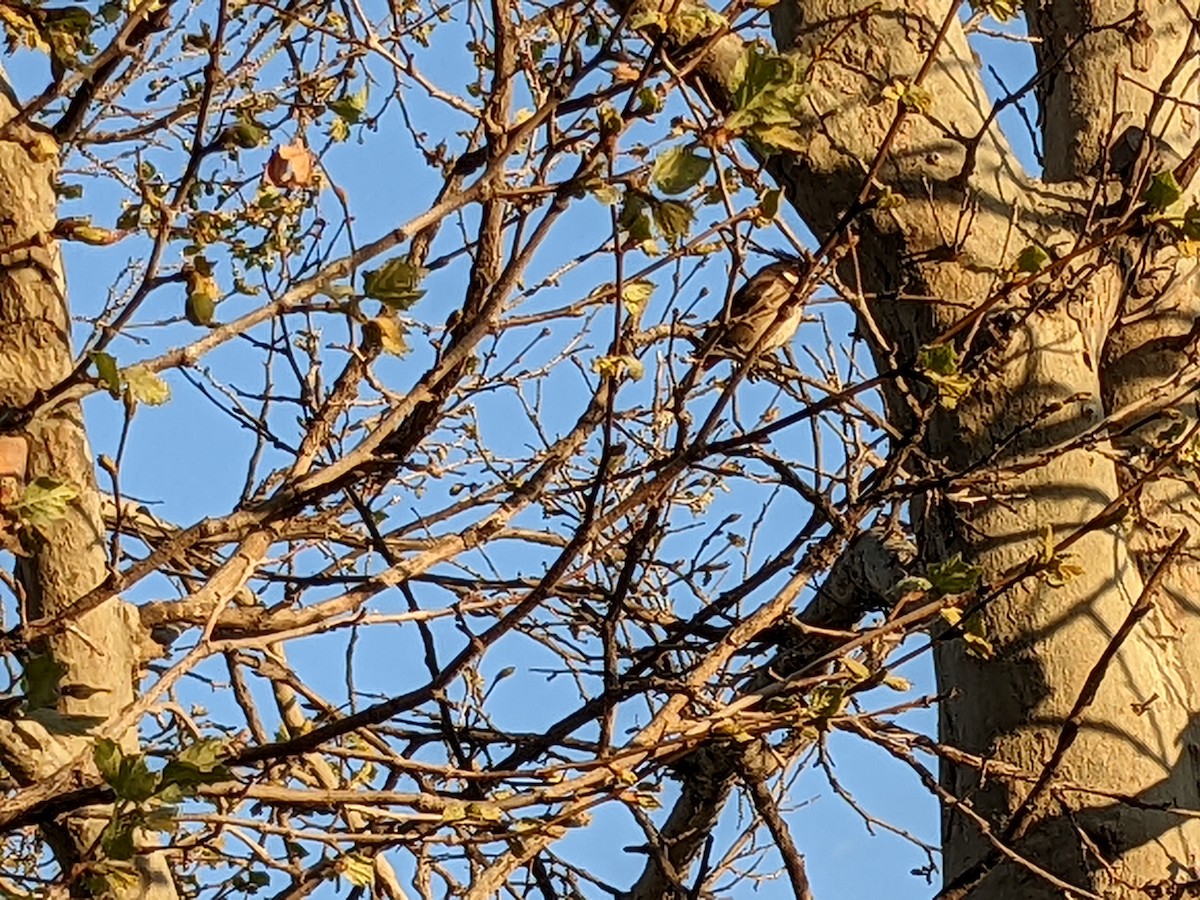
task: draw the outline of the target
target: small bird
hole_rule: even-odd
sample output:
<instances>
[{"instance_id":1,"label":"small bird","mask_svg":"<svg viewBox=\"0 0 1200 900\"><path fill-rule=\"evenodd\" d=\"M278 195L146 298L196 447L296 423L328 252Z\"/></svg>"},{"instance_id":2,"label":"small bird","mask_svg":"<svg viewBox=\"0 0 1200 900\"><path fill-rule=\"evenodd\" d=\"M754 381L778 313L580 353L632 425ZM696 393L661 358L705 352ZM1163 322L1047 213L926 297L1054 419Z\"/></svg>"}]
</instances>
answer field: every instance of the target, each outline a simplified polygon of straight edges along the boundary
<instances>
[{"instance_id":1,"label":"small bird","mask_svg":"<svg viewBox=\"0 0 1200 900\"><path fill-rule=\"evenodd\" d=\"M766 355L788 343L802 320L803 303L795 296L801 280L794 262L784 261L767 265L751 277L731 298L727 321L717 320L708 327L699 345L704 354L703 367L709 369L723 358L742 359L758 345L759 355ZM792 306L785 318L779 319L780 309L790 301ZM771 328L770 334L759 344L760 339Z\"/></svg>"}]
</instances>

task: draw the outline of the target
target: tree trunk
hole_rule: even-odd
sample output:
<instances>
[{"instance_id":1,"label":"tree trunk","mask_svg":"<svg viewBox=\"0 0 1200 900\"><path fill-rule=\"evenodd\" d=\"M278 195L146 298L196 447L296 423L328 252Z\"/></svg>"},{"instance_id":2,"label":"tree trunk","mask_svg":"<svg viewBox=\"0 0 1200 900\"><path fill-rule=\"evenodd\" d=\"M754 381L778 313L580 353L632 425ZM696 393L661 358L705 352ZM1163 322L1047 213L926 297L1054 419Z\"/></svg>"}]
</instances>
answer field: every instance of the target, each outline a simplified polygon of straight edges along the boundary
<instances>
[{"instance_id":1,"label":"tree trunk","mask_svg":"<svg viewBox=\"0 0 1200 900\"><path fill-rule=\"evenodd\" d=\"M63 517L43 526L37 538L27 530L17 575L24 594L24 620L57 616L105 579L108 569L106 538L93 462L80 407L64 404L49 415L24 422L16 415L37 393L58 383L71 373L70 319L59 252L53 236L57 200L53 186L58 164L58 144L44 131L6 124L0 144L0 424L8 441L23 440L28 448L27 469L14 480L28 484L42 477L74 488L77 494ZM141 631L135 609L117 598L84 614L32 653L50 658L60 671L57 706L29 709L26 716L0 720L0 758L5 769L23 786L43 781L64 767L90 767L93 739L134 702ZM65 871L85 862L109 811L100 808L45 825L47 837ZM136 856L125 897L174 898L174 886L160 853ZM138 748L137 730L111 736L133 752ZM15 111L9 100L0 96L0 123L8 123ZM77 879L90 873L86 866L73 872Z\"/></svg>"},{"instance_id":2,"label":"tree trunk","mask_svg":"<svg viewBox=\"0 0 1200 900\"><path fill-rule=\"evenodd\" d=\"M993 583L1020 570L1034 555L1043 528L1060 541L1084 527L1122 493L1122 480L1105 434L1075 442L1105 416L1173 374L1162 367L1178 362L1136 352L1166 332L1158 318L1143 319L1129 352L1103 354L1110 324L1126 309L1127 279L1111 250L1100 249L1005 297L982 326L957 335L979 383L958 409L936 411L925 434L930 473L961 473L945 491L927 493L916 512L924 557L931 564L961 550ZM1138 48L1118 29L1091 35L1069 53L1075 65L1058 65L1044 95L1048 187L1025 183L1014 155L984 121L989 107L962 31L954 18L922 84L933 100L929 115L909 114L895 135L877 179L908 202L865 219L853 279L891 345L876 350L908 359L946 333L1000 287L1019 251L1034 243L1061 257L1085 236L1085 215L1110 118L1115 65ZM1070 548L1086 565L1064 587L1026 576L981 611L995 656L985 660L970 655L961 641L943 642L936 651L942 742L1039 774L1086 680L1143 589L1144 553L1162 552L1179 528L1159 516L1158 540L1130 542L1120 527L1088 530ZM780 47L798 46L806 58L822 51L811 73L810 148L788 162L789 196L821 234L838 210L848 208L891 123L896 107L880 99L880 86L914 78L952 9L946 2L878 4L848 29L844 2L784 2L774 22ZM1193 695L1176 651L1196 632L1193 611L1177 604L1125 640L1057 773L1075 782L1153 804L1198 805L1189 735ZM1029 824L1016 832L1018 853L1069 883L1110 896L1144 896L1150 885L1194 878L1200 824L1163 810L1120 804L1104 797L1047 793L1033 800ZM975 823L948 809L943 828L946 879L982 897L1058 897L1062 891L1020 864L982 865L993 848ZM943 785L988 818L999 837L1030 787L951 766L943 769ZM1175 6L1154 4L1157 55L1141 79L1158 85L1179 57L1187 30ZM1143 508L1160 512L1172 503L1167 489L1157 484L1143 495ZM1148 98L1125 85L1118 96L1125 109L1148 112ZM1040 46L1044 65L1078 29L1059 22L1065 34ZM1195 313L1180 308L1170 316L1172 333L1188 332ZM1134 5L1085 16L1085 22L1116 22ZM1036 17L1044 33L1068 5L1060 2ZM897 396L891 415L903 427L912 427L908 407ZM967 145L982 133L969 174ZM1093 236L1113 223L1091 223Z\"/></svg>"},{"instance_id":3,"label":"tree trunk","mask_svg":"<svg viewBox=\"0 0 1200 900\"><path fill-rule=\"evenodd\" d=\"M1031 27L1038 35L1046 183L1027 178L996 126L954 3L786 0L771 9L778 46L811 61L808 96L797 117L810 142L805 151L769 161L793 204L818 236L828 236L860 202L886 188L906 201L899 208L870 210L852 219L856 250L840 271L844 282L859 293L863 332L883 337L874 349L882 367L915 360L921 347L953 339L977 384L964 401L921 420L913 392L928 406L929 389L900 383L889 398L892 423L921 438L927 464L911 474L935 484L913 507L924 560L934 564L960 552L980 567L988 584L1012 583L980 611L994 656L978 659L959 641L944 641L936 648L941 742L1026 771L1028 780L985 779L968 767L943 765L942 784L976 814L943 807L946 896L1062 897L1045 875L1107 897L1190 896L1197 873L1200 824L1167 809L1199 806L1190 712L1196 704L1186 661L1197 657L1196 569L1190 543L1156 583L1151 614L1118 646L1112 640L1181 527L1200 537L1193 488L1168 472L1141 486L1147 468L1163 459L1163 413L1180 419L1198 312L1194 265L1113 210L1132 209L1151 173L1173 167L1194 145L1196 112L1157 100L1145 84L1181 91L1192 73L1192 31L1175 4L1031 3ZM1066 539L1082 570L1062 586L1029 574L1047 528L1056 544ZM709 51L701 68L713 94L729 100L741 43L726 37ZM1022 807L1078 704L1075 733L1052 774L1096 792L1039 791ZM1014 260L1030 245L1069 259L1018 288ZM898 110L883 88L911 85L918 75L931 101L927 116L913 109L892 129ZM1106 650L1116 654L1091 703L1079 703L1086 682ZM1130 523L1091 522L1127 500L1137 514ZM1015 846L1020 861L1004 858L993 847L997 838ZM1124 131L1131 124L1160 138L1139 156L1141 131ZM1117 69L1137 69L1137 83L1117 80ZM1113 100L1126 115L1113 127ZM1102 176L1125 165L1121 180Z\"/></svg>"}]
</instances>

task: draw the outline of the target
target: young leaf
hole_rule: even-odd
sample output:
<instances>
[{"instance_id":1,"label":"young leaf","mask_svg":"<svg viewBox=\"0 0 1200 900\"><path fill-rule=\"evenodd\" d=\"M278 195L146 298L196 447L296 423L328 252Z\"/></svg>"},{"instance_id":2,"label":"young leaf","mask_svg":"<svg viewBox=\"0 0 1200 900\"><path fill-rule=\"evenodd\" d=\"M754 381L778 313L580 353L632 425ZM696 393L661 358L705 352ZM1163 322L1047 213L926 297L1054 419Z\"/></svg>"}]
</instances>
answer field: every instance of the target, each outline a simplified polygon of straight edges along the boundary
<instances>
[{"instance_id":1,"label":"young leaf","mask_svg":"<svg viewBox=\"0 0 1200 900\"><path fill-rule=\"evenodd\" d=\"M41 532L58 520L65 516L71 502L77 498L79 489L68 483L60 482L47 476L42 476L26 486L14 509L18 519L25 525Z\"/></svg>"},{"instance_id":2,"label":"young leaf","mask_svg":"<svg viewBox=\"0 0 1200 900\"><path fill-rule=\"evenodd\" d=\"M424 295L424 291L417 288L425 274L424 270L402 257L388 260L380 269L363 272L364 294L369 298L378 300L393 309L403 311L409 308Z\"/></svg>"},{"instance_id":3,"label":"young leaf","mask_svg":"<svg viewBox=\"0 0 1200 900\"><path fill-rule=\"evenodd\" d=\"M843 658L841 662L843 666L851 676L855 682L861 682L871 678L871 673L868 667L858 660L848 656Z\"/></svg>"},{"instance_id":4,"label":"young leaf","mask_svg":"<svg viewBox=\"0 0 1200 900\"><path fill-rule=\"evenodd\" d=\"M906 692L911 690L912 686L908 679L897 675L887 675L882 682L885 686L900 692Z\"/></svg>"},{"instance_id":5,"label":"young leaf","mask_svg":"<svg viewBox=\"0 0 1200 900\"><path fill-rule=\"evenodd\" d=\"M956 553L953 557L940 563L936 563L928 567L926 575L933 588L944 595L955 595L974 590L981 581L982 571L980 567L966 563L962 558L961 553Z\"/></svg>"},{"instance_id":6,"label":"young leaf","mask_svg":"<svg viewBox=\"0 0 1200 900\"><path fill-rule=\"evenodd\" d=\"M655 287L654 282L644 279L623 283L622 299L625 306L632 314L639 315L644 309L646 304L653 293Z\"/></svg>"},{"instance_id":7,"label":"young leaf","mask_svg":"<svg viewBox=\"0 0 1200 900\"><path fill-rule=\"evenodd\" d=\"M922 348L918 355L917 365L937 390L939 404L949 410L954 410L958 404L970 391L974 385L975 379L959 372L959 360L957 352L951 344L940 344Z\"/></svg>"},{"instance_id":8,"label":"young leaf","mask_svg":"<svg viewBox=\"0 0 1200 900\"><path fill-rule=\"evenodd\" d=\"M778 189L770 189L765 191L759 201L756 219L756 224L763 225L772 221L776 218L779 212L782 195L782 191Z\"/></svg>"},{"instance_id":9,"label":"young leaf","mask_svg":"<svg viewBox=\"0 0 1200 900\"><path fill-rule=\"evenodd\" d=\"M409 348L406 339L406 328L398 319L391 315L380 315L371 320L378 329L381 346L386 353L397 356L402 356L408 352Z\"/></svg>"},{"instance_id":10,"label":"young leaf","mask_svg":"<svg viewBox=\"0 0 1200 900\"><path fill-rule=\"evenodd\" d=\"M708 171L711 162L708 158L697 156L692 148L676 146L663 151L655 161L652 173L653 182L667 195L676 195L684 193L697 185Z\"/></svg>"},{"instance_id":11,"label":"young leaf","mask_svg":"<svg viewBox=\"0 0 1200 900\"><path fill-rule=\"evenodd\" d=\"M94 351L88 354L89 358L97 371L97 377L107 388L110 394L115 398L120 398L121 380L117 363L114 357L106 352Z\"/></svg>"},{"instance_id":12,"label":"young leaf","mask_svg":"<svg viewBox=\"0 0 1200 900\"><path fill-rule=\"evenodd\" d=\"M366 85L353 94L343 94L341 98L327 103L327 107L338 116L341 121L348 125L353 125L359 122L366 108L368 97Z\"/></svg>"},{"instance_id":13,"label":"young leaf","mask_svg":"<svg viewBox=\"0 0 1200 900\"><path fill-rule=\"evenodd\" d=\"M653 209L654 220L665 238L673 245L677 243L688 234L694 217L692 210L684 202L672 200L655 202Z\"/></svg>"},{"instance_id":14,"label":"young leaf","mask_svg":"<svg viewBox=\"0 0 1200 900\"><path fill-rule=\"evenodd\" d=\"M618 378L625 374L633 380L640 380L644 374L644 364L634 356L625 355L599 357L593 361L592 366L593 371L605 378Z\"/></svg>"},{"instance_id":15,"label":"young leaf","mask_svg":"<svg viewBox=\"0 0 1200 900\"><path fill-rule=\"evenodd\" d=\"M1034 560L1039 564L1039 576L1052 587L1061 587L1085 572L1083 567L1072 561L1077 555L1067 551L1057 551L1052 527L1047 524L1042 526L1041 541Z\"/></svg>"},{"instance_id":16,"label":"young leaf","mask_svg":"<svg viewBox=\"0 0 1200 900\"><path fill-rule=\"evenodd\" d=\"M119 775L123 756L121 749L118 744L110 739L101 737L97 739L93 749L93 759L102 778L110 785L116 780Z\"/></svg>"},{"instance_id":17,"label":"young leaf","mask_svg":"<svg viewBox=\"0 0 1200 900\"><path fill-rule=\"evenodd\" d=\"M1173 172L1167 170L1158 173L1153 176L1142 197L1143 201L1152 212L1161 212L1165 210L1181 198L1183 190L1176 179Z\"/></svg>"},{"instance_id":18,"label":"young leaf","mask_svg":"<svg viewBox=\"0 0 1200 900\"><path fill-rule=\"evenodd\" d=\"M170 389L166 382L159 376L142 365L136 365L123 370L126 394L134 401L152 406L164 405L170 398Z\"/></svg>"},{"instance_id":19,"label":"young leaf","mask_svg":"<svg viewBox=\"0 0 1200 900\"><path fill-rule=\"evenodd\" d=\"M1050 258L1044 249L1036 245L1030 245L1022 249L1018 255L1015 264L1015 271L1032 274L1037 273L1049 263Z\"/></svg>"}]
</instances>

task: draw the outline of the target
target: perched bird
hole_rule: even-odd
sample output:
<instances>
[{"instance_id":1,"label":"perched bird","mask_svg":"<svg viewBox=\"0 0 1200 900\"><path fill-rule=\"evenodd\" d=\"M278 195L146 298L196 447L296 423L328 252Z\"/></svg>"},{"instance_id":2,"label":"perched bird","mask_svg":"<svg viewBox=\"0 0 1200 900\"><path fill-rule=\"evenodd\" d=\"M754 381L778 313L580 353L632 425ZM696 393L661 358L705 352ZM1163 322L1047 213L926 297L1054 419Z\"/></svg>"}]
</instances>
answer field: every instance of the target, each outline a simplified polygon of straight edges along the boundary
<instances>
[{"instance_id":1,"label":"perched bird","mask_svg":"<svg viewBox=\"0 0 1200 900\"><path fill-rule=\"evenodd\" d=\"M802 319L803 302L795 295L801 281L795 262L783 261L768 265L752 276L731 298L728 319L715 321L707 329L699 345L705 355L703 363L706 370L723 358L743 359L757 344L760 356L770 353L790 341ZM791 306L785 318L779 318L780 309L790 301ZM757 343L769 329L770 333L762 343Z\"/></svg>"}]
</instances>

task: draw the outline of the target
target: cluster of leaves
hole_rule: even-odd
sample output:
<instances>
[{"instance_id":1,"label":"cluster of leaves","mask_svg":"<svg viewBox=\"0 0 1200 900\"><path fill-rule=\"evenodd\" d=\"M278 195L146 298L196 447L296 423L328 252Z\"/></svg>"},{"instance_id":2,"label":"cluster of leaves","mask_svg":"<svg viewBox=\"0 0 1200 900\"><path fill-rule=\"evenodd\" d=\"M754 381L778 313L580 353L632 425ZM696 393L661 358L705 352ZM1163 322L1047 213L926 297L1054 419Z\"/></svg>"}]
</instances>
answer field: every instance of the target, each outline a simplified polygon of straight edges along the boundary
<instances>
[{"instance_id":1,"label":"cluster of leaves","mask_svg":"<svg viewBox=\"0 0 1200 900\"><path fill-rule=\"evenodd\" d=\"M163 379L143 365L136 365L125 368L119 367L115 358L111 354L101 351L95 351L88 354L90 360L97 370L97 377L114 398L124 399L127 404L142 404L157 406L165 404L170 398L170 388Z\"/></svg>"},{"instance_id":2,"label":"cluster of leaves","mask_svg":"<svg viewBox=\"0 0 1200 900\"><path fill-rule=\"evenodd\" d=\"M1050 525L1043 525L1041 539L1034 561L1037 567L1039 577L1052 587L1063 586L1086 571L1075 560L1078 555L1067 551L1057 551L1053 530Z\"/></svg>"},{"instance_id":3,"label":"cluster of leaves","mask_svg":"<svg viewBox=\"0 0 1200 900\"><path fill-rule=\"evenodd\" d=\"M966 562L959 552L948 559L929 565L923 577L915 576L905 578L895 587L898 594L918 592L955 600L969 595L978 590L982 581L983 571L979 566ZM984 619L977 613L965 617L961 607L957 602L944 606L938 613L950 628L957 628L967 645L968 652L981 658L990 658L995 651L987 636Z\"/></svg>"},{"instance_id":4,"label":"cluster of leaves","mask_svg":"<svg viewBox=\"0 0 1200 900\"><path fill-rule=\"evenodd\" d=\"M363 294L366 298L379 301L382 306L380 313L370 322L384 351L399 356L408 352L407 327L398 315L408 310L425 295L425 290L418 287L427 274L426 270L404 256L388 260L380 269L363 271ZM357 300L350 303L350 313L358 318Z\"/></svg>"},{"instance_id":5,"label":"cluster of leaves","mask_svg":"<svg viewBox=\"0 0 1200 900\"><path fill-rule=\"evenodd\" d=\"M885 99L898 103L907 112L914 112L924 114L928 113L933 103L933 95L922 86L899 80L883 88L882 95Z\"/></svg>"},{"instance_id":6,"label":"cluster of leaves","mask_svg":"<svg viewBox=\"0 0 1200 900\"><path fill-rule=\"evenodd\" d=\"M629 26L637 30L648 31L651 35L668 34L674 43L685 46L716 35L728 28L729 23L726 18L705 5L697 4L683 4L668 11L657 4L644 4L629 17Z\"/></svg>"},{"instance_id":7,"label":"cluster of leaves","mask_svg":"<svg viewBox=\"0 0 1200 900\"><path fill-rule=\"evenodd\" d=\"M20 497L14 505L11 511L23 528L30 529L37 534L44 536L51 525L65 516L70 505L78 496L78 489L74 486L43 475L25 486Z\"/></svg>"},{"instance_id":8,"label":"cluster of leaves","mask_svg":"<svg viewBox=\"0 0 1200 900\"><path fill-rule=\"evenodd\" d=\"M113 23L121 14L121 6L116 3L103 3L98 16L82 6L43 7L38 3L0 2L0 23L5 30L7 47L10 53L20 47L48 54L57 69L74 69L82 65L83 57L97 52L91 36L98 23Z\"/></svg>"},{"instance_id":9,"label":"cluster of leaves","mask_svg":"<svg viewBox=\"0 0 1200 900\"><path fill-rule=\"evenodd\" d=\"M954 410L975 384L975 378L962 372L960 368L960 357L954 346L948 343L924 347L918 354L917 367L937 390L939 404L947 410Z\"/></svg>"},{"instance_id":10,"label":"cluster of leaves","mask_svg":"<svg viewBox=\"0 0 1200 900\"><path fill-rule=\"evenodd\" d=\"M200 786L226 780L231 776L223 763L223 746L220 741L208 739L198 741L182 749L158 771L150 770L145 755L127 753L115 742L106 738L98 738L93 748L93 760L104 782L111 787L117 800L99 841L107 862L93 877L93 887L102 891L113 888L113 881L127 881L131 873L126 864L136 853L135 834L140 829L167 831L174 829L177 804L194 795Z\"/></svg>"},{"instance_id":11,"label":"cluster of leaves","mask_svg":"<svg viewBox=\"0 0 1200 900\"><path fill-rule=\"evenodd\" d=\"M364 85L353 92L345 92L335 99L329 100L325 106L334 114L329 126L329 134L331 139L339 143L347 140L350 134L350 127L361 123L366 112L368 97L368 88Z\"/></svg>"},{"instance_id":12,"label":"cluster of leaves","mask_svg":"<svg viewBox=\"0 0 1200 900\"><path fill-rule=\"evenodd\" d=\"M1196 256L1195 245L1200 242L1200 204L1193 202L1185 205L1183 189L1172 171L1166 170L1153 175L1141 198L1146 208L1147 215L1150 220L1163 222L1174 228L1183 242L1188 255Z\"/></svg>"},{"instance_id":13,"label":"cluster of leaves","mask_svg":"<svg viewBox=\"0 0 1200 900\"><path fill-rule=\"evenodd\" d=\"M780 55L770 51L759 42L748 45L736 64L733 74L734 91L731 99L735 111L726 118L724 128L728 134L749 140L768 153L784 150L803 152L808 145L797 115L807 90L807 68L797 53Z\"/></svg>"}]
</instances>

